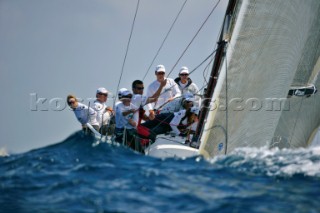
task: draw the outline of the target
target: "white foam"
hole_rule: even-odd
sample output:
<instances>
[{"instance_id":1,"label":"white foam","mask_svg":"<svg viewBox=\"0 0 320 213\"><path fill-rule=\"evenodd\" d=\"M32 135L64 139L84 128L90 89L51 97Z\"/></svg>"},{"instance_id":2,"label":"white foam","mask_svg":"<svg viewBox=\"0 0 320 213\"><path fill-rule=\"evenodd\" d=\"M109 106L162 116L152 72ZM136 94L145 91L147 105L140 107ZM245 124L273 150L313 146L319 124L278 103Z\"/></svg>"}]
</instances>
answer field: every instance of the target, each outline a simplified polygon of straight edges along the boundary
<instances>
[{"instance_id":1,"label":"white foam","mask_svg":"<svg viewBox=\"0 0 320 213\"><path fill-rule=\"evenodd\" d=\"M297 174L301 174L305 176L320 176L320 147L317 147L305 149L301 148L297 149L281 149L283 150L275 149L267 149L266 147L260 148L249 148L247 147L234 150L233 152L225 156L219 156L214 158L209 161L212 163L224 167L228 167L236 169L240 171L249 172L257 172L266 174L270 176L292 176Z\"/></svg>"}]
</instances>

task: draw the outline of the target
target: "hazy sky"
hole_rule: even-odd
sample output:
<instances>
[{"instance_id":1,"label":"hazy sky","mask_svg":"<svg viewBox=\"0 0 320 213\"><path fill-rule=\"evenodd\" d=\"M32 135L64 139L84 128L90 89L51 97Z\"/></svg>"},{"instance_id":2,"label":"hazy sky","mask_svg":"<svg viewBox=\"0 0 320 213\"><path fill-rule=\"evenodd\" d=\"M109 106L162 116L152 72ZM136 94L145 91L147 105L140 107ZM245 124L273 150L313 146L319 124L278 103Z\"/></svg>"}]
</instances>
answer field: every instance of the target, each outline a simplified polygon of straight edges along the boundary
<instances>
[{"instance_id":1,"label":"hazy sky","mask_svg":"<svg viewBox=\"0 0 320 213\"><path fill-rule=\"evenodd\" d=\"M71 134L80 129L80 125L68 107L64 108L66 96L71 93L86 100L95 96L95 92L98 87L105 87L111 92L115 93L120 76L123 61L137 2L137 0L0 0L0 77L1 109L0 148L12 153L17 153L26 151L62 141ZM130 88L133 80L142 79L176 16L185 0L141 0L120 87ZM157 64L164 64L169 72L218 0L188 0L186 5L145 80L145 87L155 79L154 68ZM221 0L219 5L177 66L169 77L173 78L177 77L178 71L181 66L186 66L192 69L202 62L214 49L228 0ZM190 76L201 89L204 81L203 74L204 66ZM109 105L114 104L110 98Z\"/></svg>"}]
</instances>

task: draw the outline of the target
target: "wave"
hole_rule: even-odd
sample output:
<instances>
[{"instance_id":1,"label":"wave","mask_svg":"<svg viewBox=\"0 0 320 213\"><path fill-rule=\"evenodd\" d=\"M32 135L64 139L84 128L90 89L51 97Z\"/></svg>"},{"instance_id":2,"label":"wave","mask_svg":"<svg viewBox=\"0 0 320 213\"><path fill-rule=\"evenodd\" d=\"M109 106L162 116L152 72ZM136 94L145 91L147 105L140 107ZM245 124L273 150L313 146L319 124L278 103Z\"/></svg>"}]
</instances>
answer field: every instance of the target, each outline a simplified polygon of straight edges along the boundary
<instances>
[{"instance_id":1,"label":"wave","mask_svg":"<svg viewBox=\"0 0 320 213\"><path fill-rule=\"evenodd\" d=\"M214 158L209 161L210 163L219 167L231 168L241 172L259 174L264 174L268 176L285 177L291 177L297 175L309 176L316 177L320 177L320 147L314 147L306 149L305 148L293 149L274 149L270 150L265 147L261 148L240 148L225 156L219 156Z\"/></svg>"},{"instance_id":2,"label":"wave","mask_svg":"<svg viewBox=\"0 0 320 213\"><path fill-rule=\"evenodd\" d=\"M48 166L56 165L56 172L62 169L69 167L75 168L79 167L79 163L82 163L89 168L93 165L100 165L106 162L113 166L125 165L128 161L143 165L144 164L156 165L160 162L165 161L170 165L180 164L183 162L193 163L198 167L200 161L202 166L207 166L206 161L201 157L197 157L189 159L158 159L146 156L118 144L98 143L94 137L83 135L82 131L77 131L62 142L51 145L20 154L13 154L8 156L4 149L0 149L0 153L3 157L0 158L0 166L9 165L13 168L35 168L39 167L44 168ZM307 149L302 148L296 149L269 149L265 147L261 148L250 148L240 148L227 155L221 155L207 161L216 168L230 169L244 173L281 177L289 177L297 175L316 177L320 177L320 147L314 147Z\"/></svg>"},{"instance_id":3,"label":"wave","mask_svg":"<svg viewBox=\"0 0 320 213\"><path fill-rule=\"evenodd\" d=\"M307 149L284 149L250 148L240 148L227 155L219 156L207 161L202 157L197 157L186 159L158 159L143 155L119 144L97 143L95 138L90 136L84 136L80 130L61 142L20 154L15 154L5 157L0 157L0 171L4 172L6 177L12 177L20 174L24 175L28 170L32 175L37 175L39 171L51 174L65 172L77 172L83 170L89 171L99 169L106 167L113 167L122 168L126 170L125 166L137 166L137 168L147 167L154 168L158 168L159 164L163 165L162 169L166 170L178 167L177 171L184 172L183 168L180 169L181 165L188 164L188 168L193 172L196 173L200 167L207 168L209 162L210 170L222 169L226 171L236 172L248 175L261 175L275 177L284 177L288 178L301 175L307 177L313 177L317 179L320 177L320 147L315 147Z\"/></svg>"},{"instance_id":4,"label":"wave","mask_svg":"<svg viewBox=\"0 0 320 213\"><path fill-rule=\"evenodd\" d=\"M28 172L35 172L31 175L38 175L38 171L54 173L55 172L60 173L60 171L71 169L75 166L82 163L86 165L97 164L105 162L112 162L114 158L120 161L125 160L125 156L130 157L138 155L122 146L116 146L105 143L95 144L96 141L94 137L90 136L86 136L80 131L73 134L63 141L58 143L37 149L32 150L25 153L15 154L8 156L0 157L0 173L2 170L5 174L20 175L18 174L24 175Z\"/></svg>"},{"instance_id":5,"label":"wave","mask_svg":"<svg viewBox=\"0 0 320 213\"><path fill-rule=\"evenodd\" d=\"M93 212L132 212L133 208L137 212L168 212L168 204L171 212L257 212L266 211L283 212L283 210L300 212L307 208L313 210L319 209L319 203L313 198L319 195L320 159L320 149L276 150L249 148L238 149L225 156L220 156L208 161L201 157L182 159L161 159L145 156L123 146L104 143L97 144L95 138L76 132L62 142L20 154L13 154L7 157L0 157L0 189L4 192L0 194L0 204L2 212ZM300 203L298 210L294 203ZM270 203L274 204L270 210Z\"/></svg>"}]
</instances>

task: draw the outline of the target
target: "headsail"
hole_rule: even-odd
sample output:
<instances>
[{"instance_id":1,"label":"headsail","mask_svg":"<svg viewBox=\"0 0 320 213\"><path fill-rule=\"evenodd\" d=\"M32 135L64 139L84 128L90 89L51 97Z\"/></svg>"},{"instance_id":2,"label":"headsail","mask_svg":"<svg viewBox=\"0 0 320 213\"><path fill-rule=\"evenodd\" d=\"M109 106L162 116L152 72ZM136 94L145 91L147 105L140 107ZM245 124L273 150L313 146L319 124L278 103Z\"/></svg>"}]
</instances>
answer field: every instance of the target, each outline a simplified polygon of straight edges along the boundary
<instances>
[{"instance_id":1,"label":"headsail","mask_svg":"<svg viewBox=\"0 0 320 213\"><path fill-rule=\"evenodd\" d=\"M313 130L320 125L320 102L319 95L315 95L309 98L301 97L286 99L292 85L306 85L312 76L317 76L315 66L320 54L320 32L319 28L320 14L320 0L308 0L304 1L296 0L285 1L279 0L238 0L232 16L231 29L231 39L227 47L226 56L220 71L218 81L212 97L210 111L207 116L207 120L203 129L201 139L200 153L208 157L227 153L238 147L248 146L252 147L271 146L275 144L277 138L290 138L290 144L286 143L289 147L306 146L306 142ZM320 88L319 79L313 83ZM300 114L306 111L305 118Z\"/></svg>"}]
</instances>

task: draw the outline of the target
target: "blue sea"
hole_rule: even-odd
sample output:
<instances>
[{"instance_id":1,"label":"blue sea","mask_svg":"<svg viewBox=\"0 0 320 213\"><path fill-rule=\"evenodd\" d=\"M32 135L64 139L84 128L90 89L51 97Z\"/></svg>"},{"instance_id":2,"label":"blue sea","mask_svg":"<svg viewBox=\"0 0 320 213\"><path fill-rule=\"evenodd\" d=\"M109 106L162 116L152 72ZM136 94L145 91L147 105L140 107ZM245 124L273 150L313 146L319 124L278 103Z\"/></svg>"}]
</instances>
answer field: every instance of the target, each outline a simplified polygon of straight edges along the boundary
<instances>
[{"instance_id":1,"label":"blue sea","mask_svg":"<svg viewBox=\"0 0 320 213\"><path fill-rule=\"evenodd\" d=\"M20 154L15 154L5 157L0 157L0 212L16 213L23 212L35 213L40 212L50 213L69 212L143 212L151 213L156 212L228 212L320 212L320 148L288 150L273 150L250 148L239 149L225 156L220 156L210 160L206 160L201 157L196 157L188 159L157 159L137 153L125 147L103 143L95 145L95 140L88 136L83 136L81 132L76 132L64 141L53 145Z\"/></svg>"}]
</instances>

